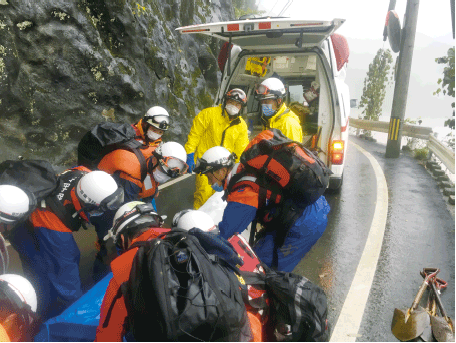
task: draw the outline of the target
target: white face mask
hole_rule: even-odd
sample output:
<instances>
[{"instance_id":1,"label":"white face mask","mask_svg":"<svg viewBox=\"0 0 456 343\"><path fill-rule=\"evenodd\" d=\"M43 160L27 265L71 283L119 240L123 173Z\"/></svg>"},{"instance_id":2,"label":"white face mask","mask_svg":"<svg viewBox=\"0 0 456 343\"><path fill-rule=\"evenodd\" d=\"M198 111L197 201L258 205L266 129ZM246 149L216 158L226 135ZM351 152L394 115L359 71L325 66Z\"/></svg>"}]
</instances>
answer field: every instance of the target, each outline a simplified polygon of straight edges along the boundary
<instances>
[{"instance_id":1,"label":"white face mask","mask_svg":"<svg viewBox=\"0 0 456 343\"><path fill-rule=\"evenodd\" d=\"M154 141L160 138L162 135L155 132L151 130L148 130L147 135L147 136L150 140Z\"/></svg>"},{"instance_id":2,"label":"white face mask","mask_svg":"<svg viewBox=\"0 0 456 343\"><path fill-rule=\"evenodd\" d=\"M225 107L226 110L229 115L234 116L239 114L240 109L234 105L230 104L227 104Z\"/></svg>"},{"instance_id":3,"label":"white face mask","mask_svg":"<svg viewBox=\"0 0 456 343\"><path fill-rule=\"evenodd\" d=\"M167 182L171 177L167 175L167 174L163 172L158 168L156 168L153 172L153 174L154 180L160 184Z\"/></svg>"}]
</instances>

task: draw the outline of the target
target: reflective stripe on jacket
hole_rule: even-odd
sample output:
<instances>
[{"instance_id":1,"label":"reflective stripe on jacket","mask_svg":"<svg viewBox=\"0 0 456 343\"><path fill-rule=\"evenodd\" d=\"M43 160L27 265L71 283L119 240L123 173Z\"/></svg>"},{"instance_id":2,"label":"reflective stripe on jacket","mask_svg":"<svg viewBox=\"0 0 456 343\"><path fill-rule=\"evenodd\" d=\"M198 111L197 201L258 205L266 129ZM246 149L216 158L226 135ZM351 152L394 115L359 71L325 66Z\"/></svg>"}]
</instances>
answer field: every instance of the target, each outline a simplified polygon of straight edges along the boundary
<instances>
[{"instance_id":1,"label":"reflective stripe on jacket","mask_svg":"<svg viewBox=\"0 0 456 343\"><path fill-rule=\"evenodd\" d=\"M221 105L204 109L194 118L185 148L187 154L195 152L195 160L202 157L205 152L212 147L221 145L223 133L226 129L223 146L231 152L235 152L239 161L240 156L249 142L247 126L244 120L239 116L240 123L229 127L231 122L227 114L223 115Z\"/></svg>"},{"instance_id":2,"label":"reflective stripe on jacket","mask_svg":"<svg viewBox=\"0 0 456 343\"><path fill-rule=\"evenodd\" d=\"M303 139L302 127L298 117L293 111L289 110L284 102L276 114L270 118L268 124L270 128L275 128L281 130L284 135L290 139L301 143Z\"/></svg>"}]
</instances>

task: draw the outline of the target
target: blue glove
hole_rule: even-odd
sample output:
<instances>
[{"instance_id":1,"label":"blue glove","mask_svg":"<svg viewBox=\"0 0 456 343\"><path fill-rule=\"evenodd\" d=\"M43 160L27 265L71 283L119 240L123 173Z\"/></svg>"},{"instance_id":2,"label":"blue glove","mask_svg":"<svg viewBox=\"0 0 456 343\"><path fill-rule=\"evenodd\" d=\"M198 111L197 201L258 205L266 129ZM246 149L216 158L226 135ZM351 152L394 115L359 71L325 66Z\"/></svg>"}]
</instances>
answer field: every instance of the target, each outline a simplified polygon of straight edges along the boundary
<instances>
[{"instance_id":1,"label":"blue glove","mask_svg":"<svg viewBox=\"0 0 456 343\"><path fill-rule=\"evenodd\" d=\"M187 160L186 162L189 167L188 169L188 173L192 173L193 169L195 168L194 153L189 153L191 154L187 154Z\"/></svg>"}]
</instances>

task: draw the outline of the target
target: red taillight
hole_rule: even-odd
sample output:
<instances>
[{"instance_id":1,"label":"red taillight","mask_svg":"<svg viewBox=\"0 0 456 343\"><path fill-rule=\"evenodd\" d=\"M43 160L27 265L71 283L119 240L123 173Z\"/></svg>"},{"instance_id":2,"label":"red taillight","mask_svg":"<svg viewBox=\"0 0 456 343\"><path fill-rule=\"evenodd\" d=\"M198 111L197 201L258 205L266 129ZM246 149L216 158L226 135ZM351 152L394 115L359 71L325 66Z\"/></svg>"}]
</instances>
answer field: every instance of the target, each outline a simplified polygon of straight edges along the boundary
<instances>
[{"instance_id":1,"label":"red taillight","mask_svg":"<svg viewBox=\"0 0 456 343\"><path fill-rule=\"evenodd\" d=\"M332 142L332 147L331 160L332 164L339 165L343 164L344 156L344 141L340 140L336 140Z\"/></svg>"}]
</instances>

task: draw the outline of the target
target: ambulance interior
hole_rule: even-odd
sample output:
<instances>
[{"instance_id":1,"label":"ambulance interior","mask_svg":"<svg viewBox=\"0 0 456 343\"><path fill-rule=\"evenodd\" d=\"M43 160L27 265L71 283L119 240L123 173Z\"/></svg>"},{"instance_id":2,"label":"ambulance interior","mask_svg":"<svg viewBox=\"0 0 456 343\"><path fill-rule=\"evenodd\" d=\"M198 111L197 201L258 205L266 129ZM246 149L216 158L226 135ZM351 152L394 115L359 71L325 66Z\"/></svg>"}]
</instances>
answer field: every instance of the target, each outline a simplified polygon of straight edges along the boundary
<instances>
[{"instance_id":1,"label":"ambulance interior","mask_svg":"<svg viewBox=\"0 0 456 343\"><path fill-rule=\"evenodd\" d=\"M282 53L257 55L250 54L242 56L232 70L232 75L229 88L242 88L248 96L248 104L243 111L243 115L250 129L253 125L261 125L260 112L260 105L254 95L255 86L268 77L277 77L284 82L287 92L285 102L299 118L303 129L303 141L308 147L317 148L322 146L324 138L330 133L324 133L319 127L332 127L325 124L332 120L330 94L327 80L320 58L313 52L300 53L295 52L286 54Z\"/></svg>"}]
</instances>

